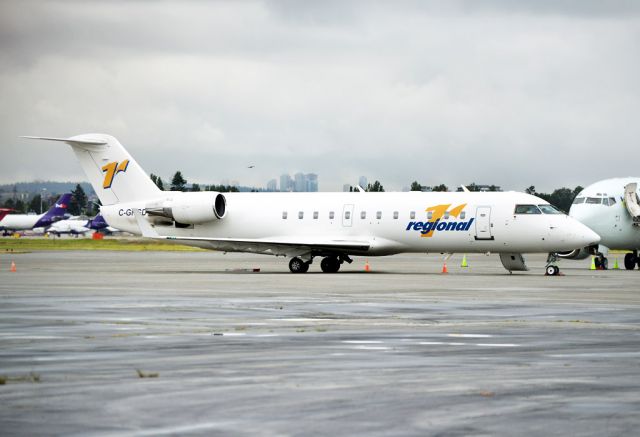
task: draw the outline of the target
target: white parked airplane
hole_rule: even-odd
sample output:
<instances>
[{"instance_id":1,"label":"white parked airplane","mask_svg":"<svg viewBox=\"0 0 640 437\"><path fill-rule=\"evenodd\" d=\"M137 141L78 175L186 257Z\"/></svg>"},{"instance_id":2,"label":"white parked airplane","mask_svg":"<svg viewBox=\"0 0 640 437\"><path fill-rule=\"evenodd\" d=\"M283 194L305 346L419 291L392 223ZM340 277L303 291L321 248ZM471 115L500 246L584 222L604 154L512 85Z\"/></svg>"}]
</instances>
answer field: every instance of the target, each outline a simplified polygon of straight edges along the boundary
<instances>
[{"instance_id":1,"label":"white parked airplane","mask_svg":"<svg viewBox=\"0 0 640 437\"><path fill-rule=\"evenodd\" d=\"M583 259L591 255L597 255L595 261L596 267L608 268L608 261L607 256L610 249L625 250L632 251L625 255L624 264L626 269L633 270L637 264L640 269L640 259L637 252L640 247L640 198L638 190L640 183L640 178L627 177L629 178L616 178L599 181L583 189L575 198L570 210L570 215L589 227L601 236L600 244L579 248L575 250L559 254L562 258L577 259Z\"/></svg>"},{"instance_id":2,"label":"white parked airplane","mask_svg":"<svg viewBox=\"0 0 640 437\"><path fill-rule=\"evenodd\" d=\"M42 214L7 214L0 222L0 230L9 231L30 230L35 228L48 226L57 221L64 219L68 205L72 197L71 193L64 193L48 211Z\"/></svg>"},{"instance_id":3,"label":"white parked airplane","mask_svg":"<svg viewBox=\"0 0 640 437\"><path fill-rule=\"evenodd\" d=\"M100 213L92 219L83 219L73 218L57 221L47 228L46 231L55 235L67 234L78 235L84 234L91 231L99 231L110 228Z\"/></svg>"},{"instance_id":4,"label":"white parked airplane","mask_svg":"<svg viewBox=\"0 0 640 437\"><path fill-rule=\"evenodd\" d=\"M322 257L321 268L324 272L337 272L343 262L351 262L351 255L381 256L407 252L413 253L496 252L508 271L527 270L522 252L556 252L597 244L600 237L582 224L557 210L547 202L535 196L514 192L502 192L314 193L251 193L173 192L161 191L115 138L102 134L86 134L68 138L25 137L65 142L71 146L102 203L101 213L109 223L119 229L146 236L214 250L260 253L290 257L289 267L292 272L306 272L315 257ZM560 272L551 256L546 271L551 275Z\"/></svg>"}]
</instances>

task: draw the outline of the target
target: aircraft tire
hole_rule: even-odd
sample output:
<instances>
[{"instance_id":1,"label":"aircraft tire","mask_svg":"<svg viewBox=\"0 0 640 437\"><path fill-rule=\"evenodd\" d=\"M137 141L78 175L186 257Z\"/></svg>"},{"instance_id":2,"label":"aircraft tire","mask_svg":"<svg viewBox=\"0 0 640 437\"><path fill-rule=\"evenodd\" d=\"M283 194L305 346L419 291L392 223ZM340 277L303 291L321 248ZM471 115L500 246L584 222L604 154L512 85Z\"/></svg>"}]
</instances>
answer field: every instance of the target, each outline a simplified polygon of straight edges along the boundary
<instances>
[{"instance_id":1,"label":"aircraft tire","mask_svg":"<svg viewBox=\"0 0 640 437\"><path fill-rule=\"evenodd\" d=\"M625 256L624 261L625 269L629 270L633 270L635 267L636 262L640 260L636 259L636 258L633 253L627 253Z\"/></svg>"},{"instance_id":2,"label":"aircraft tire","mask_svg":"<svg viewBox=\"0 0 640 437\"><path fill-rule=\"evenodd\" d=\"M602 257L601 262L601 266L603 270L608 270L608 259L606 257Z\"/></svg>"},{"instance_id":3,"label":"aircraft tire","mask_svg":"<svg viewBox=\"0 0 640 437\"><path fill-rule=\"evenodd\" d=\"M305 273L308 271L309 267L309 263L304 262L303 260L297 257L295 257L290 260L289 264L289 268L292 273Z\"/></svg>"},{"instance_id":4,"label":"aircraft tire","mask_svg":"<svg viewBox=\"0 0 640 437\"><path fill-rule=\"evenodd\" d=\"M324 273L337 273L340 267L340 261L335 257L326 257L322 259L321 264L321 268Z\"/></svg>"},{"instance_id":5,"label":"aircraft tire","mask_svg":"<svg viewBox=\"0 0 640 437\"><path fill-rule=\"evenodd\" d=\"M549 266L547 266L545 271L545 275L550 276L554 276L559 274L559 269L557 266L551 265Z\"/></svg>"}]
</instances>

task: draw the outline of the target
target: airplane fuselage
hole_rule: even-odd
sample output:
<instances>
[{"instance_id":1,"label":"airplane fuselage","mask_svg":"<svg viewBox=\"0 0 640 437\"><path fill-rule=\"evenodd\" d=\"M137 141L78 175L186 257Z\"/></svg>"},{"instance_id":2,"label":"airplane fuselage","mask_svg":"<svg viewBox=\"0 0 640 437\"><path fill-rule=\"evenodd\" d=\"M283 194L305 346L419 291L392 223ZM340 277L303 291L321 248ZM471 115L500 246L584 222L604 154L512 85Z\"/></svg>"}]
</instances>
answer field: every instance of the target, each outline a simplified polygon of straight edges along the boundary
<instances>
[{"instance_id":1,"label":"airplane fuselage","mask_svg":"<svg viewBox=\"0 0 640 437\"><path fill-rule=\"evenodd\" d=\"M185 227L178 227L174 224L163 225L162 220L156 221L155 229L160 234L181 237L199 237L278 241L322 241L328 238L334 241L367 241L371 246L364 251L351 250L352 254L385 255L406 252L538 252L570 249L589 238L589 231L565 214L515 214L514 209L517 204L537 205L547 203L536 197L517 192L471 193L467 192L425 193L420 192L398 193L356 193L225 193L227 214L221 219ZM133 213L134 208L144 215L146 206L150 201L136 202L101 207L101 212L109 223L117 228L134 233L141 233ZM187 244L226 251L239 250L233 243L195 241ZM180 196L181 193L166 192L166 196Z\"/></svg>"}]
</instances>

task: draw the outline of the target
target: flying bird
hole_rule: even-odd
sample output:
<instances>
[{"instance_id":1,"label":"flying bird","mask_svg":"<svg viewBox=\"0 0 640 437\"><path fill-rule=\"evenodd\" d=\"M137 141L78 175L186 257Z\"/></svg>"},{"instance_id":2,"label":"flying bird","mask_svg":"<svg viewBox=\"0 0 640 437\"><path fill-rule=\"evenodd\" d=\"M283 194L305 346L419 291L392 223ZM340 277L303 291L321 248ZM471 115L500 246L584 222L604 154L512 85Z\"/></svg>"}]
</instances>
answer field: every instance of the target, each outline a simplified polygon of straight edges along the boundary
<instances>
[{"instance_id":1,"label":"flying bird","mask_svg":"<svg viewBox=\"0 0 640 437\"><path fill-rule=\"evenodd\" d=\"M251 165L247 167L247 168L251 169L255 167L255 165Z\"/></svg>"}]
</instances>

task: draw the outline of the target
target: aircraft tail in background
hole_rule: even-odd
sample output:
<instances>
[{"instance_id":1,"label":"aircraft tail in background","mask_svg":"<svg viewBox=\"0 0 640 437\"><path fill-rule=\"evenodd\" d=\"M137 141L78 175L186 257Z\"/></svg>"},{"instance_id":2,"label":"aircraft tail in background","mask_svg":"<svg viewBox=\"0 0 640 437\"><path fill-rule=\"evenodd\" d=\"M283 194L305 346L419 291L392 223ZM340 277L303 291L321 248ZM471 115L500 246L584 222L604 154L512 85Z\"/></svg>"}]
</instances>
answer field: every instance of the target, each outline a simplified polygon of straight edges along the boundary
<instances>
[{"instance_id":1,"label":"aircraft tail in background","mask_svg":"<svg viewBox=\"0 0 640 437\"><path fill-rule=\"evenodd\" d=\"M72 198L72 193L66 193L61 196L51 208L45 213L40 218L34 227L43 227L50 226L51 224L64 218L68 208L70 202Z\"/></svg>"}]
</instances>

